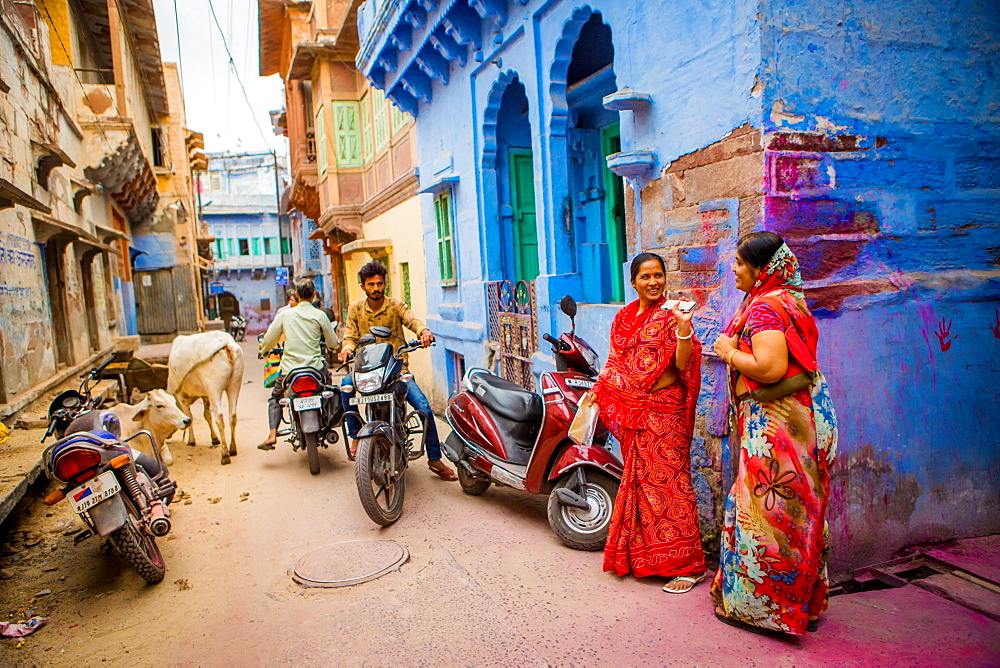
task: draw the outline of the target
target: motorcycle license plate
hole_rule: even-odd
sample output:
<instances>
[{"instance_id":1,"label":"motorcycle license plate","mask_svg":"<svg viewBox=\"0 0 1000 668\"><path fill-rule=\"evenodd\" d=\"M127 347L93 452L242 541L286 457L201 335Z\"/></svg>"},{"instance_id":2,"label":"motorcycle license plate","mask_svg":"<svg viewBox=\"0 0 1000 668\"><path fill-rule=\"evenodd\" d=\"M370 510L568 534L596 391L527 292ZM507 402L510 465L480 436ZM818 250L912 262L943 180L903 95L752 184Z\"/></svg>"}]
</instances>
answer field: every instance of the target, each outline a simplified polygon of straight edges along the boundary
<instances>
[{"instance_id":1,"label":"motorcycle license plate","mask_svg":"<svg viewBox=\"0 0 1000 668\"><path fill-rule=\"evenodd\" d=\"M383 394L365 395L352 397L349 401L350 405L357 405L375 403L389 401L393 396L389 393L381 393Z\"/></svg>"},{"instance_id":2,"label":"motorcycle license plate","mask_svg":"<svg viewBox=\"0 0 1000 668\"><path fill-rule=\"evenodd\" d=\"M68 499L75 512L79 514L118 493L121 489L116 477L113 471L107 471L69 492Z\"/></svg>"},{"instance_id":3,"label":"motorcycle license plate","mask_svg":"<svg viewBox=\"0 0 1000 668\"><path fill-rule=\"evenodd\" d=\"M300 411L314 409L319 409L321 406L321 395L317 395L313 396L293 398L293 407L295 411Z\"/></svg>"},{"instance_id":4,"label":"motorcycle license plate","mask_svg":"<svg viewBox=\"0 0 1000 668\"><path fill-rule=\"evenodd\" d=\"M567 386L571 387L575 387L589 389L595 385L594 381L571 378L565 380Z\"/></svg>"}]
</instances>

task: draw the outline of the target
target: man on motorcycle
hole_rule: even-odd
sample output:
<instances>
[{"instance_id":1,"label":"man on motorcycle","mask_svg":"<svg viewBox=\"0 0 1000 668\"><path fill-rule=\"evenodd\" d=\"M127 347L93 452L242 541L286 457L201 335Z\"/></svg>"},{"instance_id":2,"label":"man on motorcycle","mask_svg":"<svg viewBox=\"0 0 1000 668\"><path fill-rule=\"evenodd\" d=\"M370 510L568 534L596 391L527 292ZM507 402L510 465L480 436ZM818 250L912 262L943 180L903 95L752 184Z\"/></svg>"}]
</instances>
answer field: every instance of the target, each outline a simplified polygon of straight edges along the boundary
<instances>
[{"instance_id":1,"label":"man on motorcycle","mask_svg":"<svg viewBox=\"0 0 1000 668\"><path fill-rule=\"evenodd\" d=\"M339 342L328 317L311 303L315 290L313 280L301 278L295 285L297 303L292 307L280 312L268 328L259 345L259 352L263 355L278 343L283 334L285 338L284 348L279 369L279 375L274 385L268 403L269 436L257 447L262 450L273 450L282 413L279 401L284 395L284 380L288 373L294 369L307 366L318 369L328 383L331 378L321 348L321 341L325 341L328 347L335 349Z\"/></svg>"},{"instance_id":2,"label":"man on motorcycle","mask_svg":"<svg viewBox=\"0 0 1000 668\"><path fill-rule=\"evenodd\" d=\"M388 327L397 338L392 340L394 351L403 343L404 326L418 335L422 346L426 348L435 340L429 329L416 317L405 303L385 296L385 277L388 271L379 261L372 261L363 266L359 272L359 280L367 299L355 301L349 306L345 328L344 338L339 358L343 364L352 355L361 336L374 326ZM458 480L455 472L442 462L440 444L435 420L428 401L416 382L412 379L407 382L407 402L425 418L427 456L429 469L444 480ZM356 435L360 427L358 420L348 417L348 431L355 443L352 449L356 449ZM344 405L354 393L344 393ZM404 356L404 373L407 368L407 361Z\"/></svg>"}]
</instances>

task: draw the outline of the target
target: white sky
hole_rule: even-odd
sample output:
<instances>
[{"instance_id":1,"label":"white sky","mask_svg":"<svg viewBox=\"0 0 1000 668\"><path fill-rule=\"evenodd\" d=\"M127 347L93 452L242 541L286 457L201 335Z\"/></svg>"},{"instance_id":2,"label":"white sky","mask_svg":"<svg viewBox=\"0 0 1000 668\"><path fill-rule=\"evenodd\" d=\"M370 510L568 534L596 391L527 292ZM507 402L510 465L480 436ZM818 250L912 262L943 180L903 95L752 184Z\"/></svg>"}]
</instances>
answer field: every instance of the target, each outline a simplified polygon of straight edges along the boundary
<instances>
[{"instance_id":1,"label":"white sky","mask_svg":"<svg viewBox=\"0 0 1000 668\"><path fill-rule=\"evenodd\" d=\"M268 111L284 107L283 88L280 76L259 77L257 9L257 0L211 0L253 109L251 113L231 67L219 30L210 13L209 0L154 0L162 61L178 62L178 41L174 10L176 1L180 28L181 64L188 128L204 134L206 152L276 150L280 156L287 154L287 139L273 135ZM261 135L254 120L260 125L266 141Z\"/></svg>"}]
</instances>

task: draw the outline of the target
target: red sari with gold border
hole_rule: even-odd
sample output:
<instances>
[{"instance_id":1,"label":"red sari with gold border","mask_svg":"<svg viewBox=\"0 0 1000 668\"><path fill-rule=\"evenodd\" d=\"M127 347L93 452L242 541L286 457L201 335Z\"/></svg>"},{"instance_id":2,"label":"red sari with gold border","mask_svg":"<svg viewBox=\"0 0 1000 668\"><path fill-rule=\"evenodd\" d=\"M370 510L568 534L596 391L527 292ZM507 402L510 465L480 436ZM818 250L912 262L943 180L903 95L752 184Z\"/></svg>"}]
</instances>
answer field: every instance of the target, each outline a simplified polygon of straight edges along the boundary
<instances>
[{"instance_id":1,"label":"red sari with gold border","mask_svg":"<svg viewBox=\"0 0 1000 668\"><path fill-rule=\"evenodd\" d=\"M676 357L676 321L671 313L662 309L663 297L640 312L638 300L627 305L615 316L611 330L609 359L593 390L600 406L602 420L621 443L624 470L611 521L605 549L604 570L623 575L630 573L638 577L700 575L706 570L698 520L696 499L691 480L690 446L694 423L694 412L700 386L701 344L693 337L691 357L678 382L655 392L650 392Z\"/></svg>"}]
</instances>

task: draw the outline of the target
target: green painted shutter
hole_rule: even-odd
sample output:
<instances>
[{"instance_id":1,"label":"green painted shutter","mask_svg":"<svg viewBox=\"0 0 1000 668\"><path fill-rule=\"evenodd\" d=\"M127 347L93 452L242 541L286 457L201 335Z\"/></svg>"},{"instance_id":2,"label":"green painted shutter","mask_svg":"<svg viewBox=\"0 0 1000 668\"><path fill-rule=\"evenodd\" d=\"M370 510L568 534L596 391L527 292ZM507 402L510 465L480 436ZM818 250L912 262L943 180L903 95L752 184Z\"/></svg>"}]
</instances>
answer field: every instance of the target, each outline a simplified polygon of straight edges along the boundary
<instances>
[{"instance_id":1,"label":"green painted shutter","mask_svg":"<svg viewBox=\"0 0 1000 668\"><path fill-rule=\"evenodd\" d=\"M409 114L403 111L393 104L390 109L391 123L391 129L393 137L394 137L405 128L410 118Z\"/></svg>"},{"instance_id":2,"label":"green painted shutter","mask_svg":"<svg viewBox=\"0 0 1000 668\"><path fill-rule=\"evenodd\" d=\"M409 264L407 263L400 263L400 268L401 278L403 285L403 300L408 306L412 306L410 277Z\"/></svg>"},{"instance_id":3,"label":"green painted shutter","mask_svg":"<svg viewBox=\"0 0 1000 668\"><path fill-rule=\"evenodd\" d=\"M437 230L440 277L441 283L445 285L454 285L456 281L454 262L454 253L452 239L452 228L450 194L447 190L435 197L435 215Z\"/></svg>"},{"instance_id":4,"label":"green painted shutter","mask_svg":"<svg viewBox=\"0 0 1000 668\"><path fill-rule=\"evenodd\" d=\"M372 123L371 104L372 94L367 94L360 100L360 118L361 130L362 152L363 159L365 163L369 162L374 154L374 141Z\"/></svg>"},{"instance_id":5,"label":"green painted shutter","mask_svg":"<svg viewBox=\"0 0 1000 668\"><path fill-rule=\"evenodd\" d=\"M516 271L517 280L533 281L539 275L538 240L536 221L532 154L530 150L511 148L508 156L510 168L511 194L513 213Z\"/></svg>"},{"instance_id":6,"label":"green painted shutter","mask_svg":"<svg viewBox=\"0 0 1000 668\"><path fill-rule=\"evenodd\" d=\"M263 255L263 238L252 238L252 249L251 254L255 256Z\"/></svg>"},{"instance_id":7,"label":"green painted shutter","mask_svg":"<svg viewBox=\"0 0 1000 668\"><path fill-rule=\"evenodd\" d=\"M380 150L386 146L390 137L390 132L388 114L388 104L382 92L375 89L371 89L372 92L371 97L373 120L375 147L376 152Z\"/></svg>"},{"instance_id":8,"label":"green painted shutter","mask_svg":"<svg viewBox=\"0 0 1000 668\"><path fill-rule=\"evenodd\" d=\"M331 103L334 125L335 138L334 139L336 160L338 168L359 167L363 165L359 118L359 106L357 102L351 101L339 101Z\"/></svg>"},{"instance_id":9,"label":"green painted shutter","mask_svg":"<svg viewBox=\"0 0 1000 668\"><path fill-rule=\"evenodd\" d=\"M281 237L281 253L287 255L291 253L291 246L290 239L286 237Z\"/></svg>"}]
</instances>

